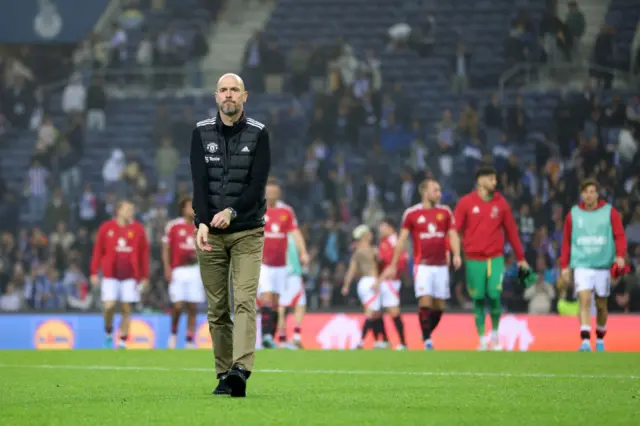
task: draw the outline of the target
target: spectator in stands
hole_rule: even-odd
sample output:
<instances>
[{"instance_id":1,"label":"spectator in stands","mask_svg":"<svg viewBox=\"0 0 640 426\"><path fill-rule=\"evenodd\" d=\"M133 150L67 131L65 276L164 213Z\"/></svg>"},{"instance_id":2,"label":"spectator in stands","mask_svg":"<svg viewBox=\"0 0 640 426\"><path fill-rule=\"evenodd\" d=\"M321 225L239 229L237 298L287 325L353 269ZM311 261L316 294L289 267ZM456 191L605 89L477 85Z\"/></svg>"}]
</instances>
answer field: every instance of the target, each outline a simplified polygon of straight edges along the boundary
<instances>
[{"instance_id":1,"label":"spectator in stands","mask_svg":"<svg viewBox=\"0 0 640 426\"><path fill-rule=\"evenodd\" d=\"M0 312L18 312L22 307L22 299L18 290L15 283L13 281L9 283L4 292L4 294L0 292Z\"/></svg>"},{"instance_id":2,"label":"spectator in stands","mask_svg":"<svg viewBox=\"0 0 640 426\"><path fill-rule=\"evenodd\" d=\"M451 79L451 90L455 93L459 93L465 91L469 88L469 81L471 61L471 55L467 52L465 44L461 42L458 42L456 48L455 54L451 61L452 72Z\"/></svg>"},{"instance_id":3,"label":"spectator in stands","mask_svg":"<svg viewBox=\"0 0 640 426\"><path fill-rule=\"evenodd\" d=\"M381 62L377 57L374 49L367 49L365 52L365 56L362 62L362 66L367 70L371 83L370 87L373 94L379 92L382 87L383 78L381 70Z\"/></svg>"},{"instance_id":4,"label":"spectator in stands","mask_svg":"<svg viewBox=\"0 0 640 426\"><path fill-rule=\"evenodd\" d=\"M38 130L38 136L36 144L34 156L36 156L40 159L42 164L48 167L50 166L50 157L56 148L60 133L54 125L50 116L44 116Z\"/></svg>"},{"instance_id":5,"label":"spectator in stands","mask_svg":"<svg viewBox=\"0 0 640 426\"><path fill-rule=\"evenodd\" d=\"M552 283L546 282L545 279L544 269L536 271L538 275L538 277L535 284L525 290L524 297L529 302L528 309L529 314L536 315L545 315L551 313L552 302L555 297L555 291ZM538 263L545 263L544 259ZM542 267L543 265L538 265Z\"/></svg>"},{"instance_id":6,"label":"spectator in stands","mask_svg":"<svg viewBox=\"0 0 640 426\"><path fill-rule=\"evenodd\" d=\"M116 184L120 182L123 177L124 169L125 171L126 161L125 156L123 151L119 149L114 149L109 159L105 163L102 170L102 174L106 188L113 188Z\"/></svg>"},{"instance_id":7,"label":"spectator in stands","mask_svg":"<svg viewBox=\"0 0 640 426\"><path fill-rule=\"evenodd\" d=\"M297 98L303 93L307 92L309 88L309 81L310 77L308 72L311 56L311 52L306 42L300 41L290 52L288 60L291 73L291 91Z\"/></svg>"},{"instance_id":8,"label":"spectator in stands","mask_svg":"<svg viewBox=\"0 0 640 426\"><path fill-rule=\"evenodd\" d=\"M640 205L637 205L629 223L625 229L625 233L627 237L629 243L635 245L640 245Z\"/></svg>"},{"instance_id":9,"label":"spectator in stands","mask_svg":"<svg viewBox=\"0 0 640 426\"><path fill-rule=\"evenodd\" d=\"M106 96L104 82L103 78L99 76L94 76L87 92L87 128L93 130L104 131L106 126L106 117L105 112L107 99Z\"/></svg>"},{"instance_id":10,"label":"spectator in stands","mask_svg":"<svg viewBox=\"0 0 640 426\"><path fill-rule=\"evenodd\" d=\"M640 22L638 22L635 32L635 35L633 39L632 43L630 47L630 71L633 76L637 76L640 72Z\"/></svg>"},{"instance_id":11,"label":"spectator in stands","mask_svg":"<svg viewBox=\"0 0 640 426\"><path fill-rule=\"evenodd\" d=\"M77 150L72 149L71 145L65 137L60 143L57 155L58 165L58 169L60 176L60 183L63 193L67 199L75 199L76 196L81 184L81 173L79 163L82 157L82 152Z\"/></svg>"},{"instance_id":12,"label":"spectator in stands","mask_svg":"<svg viewBox=\"0 0 640 426\"><path fill-rule=\"evenodd\" d=\"M500 95L496 93L491 96L491 101L484 107L483 121L486 128L486 140L490 147L499 141L500 135L504 128L504 124L503 109L500 100Z\"/></svg>"},{"instance_id":13,"label":"spectator in stands","mask_svg":"<svg viewBox=\"0 0 640 426\"><path fill-rule=\"evenodd\" d=\"M156 151L155 168L159 182L163 184L172 197L176 189L176 172L179 165L180 154L175 147L171 138L166 136L162 141L160 148Z\"/></svg>"},{"instance_id":14,"label":"spectator in stands","mask_svg":"<svg viewBox=\"0 0 640 426\"><path fill-rule=\"evenodd\" d=\"M172 121L167 112L166 106L163 104L159 104L156 111L156 115L155 120L152 127L152 134L151 136L155 143L159 146L164 137L173 136ZM180 140L186 136L182 133L177 140ZM192 127L194 123L190 123Z\"/></svg>"},{"instance_id":15,"label":"spectator in stands","mask_svg":"<svg viewBox=\"0 0 640 426\"><path fill-rule=\"evenodd\" d=\"M67 223L71 217L71 210L63 195L62 189L58 187L53 192L53 194L46 208L44 220L45 228L48 231L53 231L60 222Z\"/></svg>"},{"instance_id":16,"label":"spectator in stands","mask_svg":"<svg viewBox=\"0 0 640 426\"><path fill-rule=\"evenodd\" d=\"M525 107L523 97L519 94L515 100L515 104L509 108L507 116L507 122L508 136L509 140L513 141L519 144L523 144L525 142L528 129L529 116Z\"/></svg>"},{"instance_id":17,"label":"spectator in stands","mask_svg":"<svg viewBox=\"0 0 640 426\"><path fill-rule=\"evenodd\" d=\"M261 93L264 89L264 79L265 75L264 64L267 59L266 45L261 31L256 31L246 44L243 59L243 77L248 88L255 92Z\"/></svg>"},{"instance_id":18,"label":"spectator in stands","mask_svg":"<svg viewBox=\"0 0 640 426\"><path fill-rule=\"evenodd\" d=\"M139 0L126 0L123 5L122 12L119 18L119 22L122 27L128 30L132 30L137 29L143 24L144 20L144 14L140 11L140 7Z\"/></svg>"},{"instance_id":19,"label":"spectator in stands","mask_svg":"<svg viewBox=\"0 0 640 426\"><path fill-rule=\"evenodd\" d=\"M270 93L278 93L282 91L283 87L283 75L286 70L286 61L281 49L277 42L273 41L269 41L264 49L264 55L262 58L262 64L264 76L264 86L266 91ZM318 68L317 65L313 60L315 52L312 45L310 55L309 70L310 76L315 76L319 75L326 78L326 63Z\"/></svg>"},{"instance_id":20,"label":"spectator in stands","mask_svg":"<svg viewBox=\"0 0 640 426\"><path fill-rule=\"evenodd\" d=\"M408 44L412 32L412 28L407 22L401 21L393 25L388 29L387 34L389 42L387 46L387 50L398 50L406 48Z\"/></svg>"},{"instance_id":21,"label":"spectator in stands","mask_svg":"<svg viewBox=\"0 0 640 426\"><path fill-rule=\"evenodd\" d=\"M86 111L87 91L83 84L81 75L76 72L71 77L68 85L65 87L62 98L62 110L69 115L82 114Z\"/></svg>"},{"instance_id":22,"label":"spectator in stands","mask_svg":"<svg viewBox=\"0 0 640 426\"><path fill-rule=\"evenodd\" d=\"M411 30L409 44L413 49L417 51L420 56L425 57L429 56L433 49L435 43L436 25L435 17L427 11L421 19L419 25L412 27Z\"/></svg>"},{"instance_id":23,"label":"spectator in stands","mask_svg":"<svg viewBox=\"0 0 640 426\"><path fill-rule=\"evenodd\" d=\"M187 45L187 41L182 31L174 24L170 24L168 28L159 34L157 40L157 49L158 57L157 66L175 69L182 66L187 59L185 49ZM173 86L180 86L183 82L183 75L172 72L164 76L164 83Z\"/></svg>"},{"instance_id":24,"label":"spectator in stands","mask_svg":"<svg viewBox=\"0 0 640 426\"><path fill-rule=\"evenodd\" d=\"M591 75L595 80L595 86L600 89L611 89L613 85L614 73L610 70L615 67L614 38L614 28L604 24L598 34L594 48L593 62L595 66L591 71Z\"/></svg>"},{"instance_id":25,"label":"spectator in stands","mask_svg":"<svg viewBox=\"0 0 640 426\"><path fill-rule=\"evenodd\" d=\"M586 28L586 22L584 14L578 5L576 1L573 0L568 2L568 10L567 14L565 18L565 24L572 36L576 47L579 47Z\"/></svg>"},{"instance_id":26,"label":"spectator in stands","mask_svg":"<svg viewBox=\"0 0 640 426\"><path fill-rule=\"evenodd\" d=\"M350 45L344 44L340 56L329 66L338 71L340 80L340 86L345 89L351 88L355 80L356 73L360 66L360 64L354 53L354 49Z\"/></svg>"},{"instance_id":27,"label":"spectator in stands","mask_svg":"<svg viewBox=\"0 0 640 426\"><path fill-rule=\"evenodd\" d=\"M63 276L62 282L67 298L66 302L68 307L73 310L86 311L92 307L93 303L93 295L91 294L87 279L78 264L72 261L68 266Z\"/></svg>"},{"instance_id":28,"label":"spectator in stands","mask_svg":"<svg viewBox=\"0 0 640 426\"><path fill-rule=\"evenodd\" d=\"M112 35L109 46L108 61L109 66L119 71L126 62L128 57L128 53L127 49L128 45L128 36L126 30L118 23L114 23L113 28Z\"/></svg>"},{"instance_id":29,"label":"spectator in stands","mask_svg":"<svg viewBox=\"0 0 640 426\"><path fill-rule=\"evenodd\" d=\"M17 73L7 79L12 82L7 86L2 95L5 115L12 127L23 130L28 129L34 105L33 92L26 84L25 79L21 74Z\"/></svg>"},{"instance_id":30,"label":"spectator in stands","mask_svg":"<svg viewBox=\"0 0 640 426\"><path fill-rule=\"evenodd\" d=\"M47 204L49 191L48 190L48 185L50 178L50 173L42 164L38 158L34 158L27 172L27 181L25 187L25 196L27 199L29 213L30 217L33 222L39 222L43 219Z\"/></svg>"},{"instance_id":31,"label":"spectator in stands","mask_svg":"<svg viewBox=\"0 0 640 426\"><path fill-rule=\"evenodd\" d=\"M453 119L450 110L446 110L443 112L442 119L437 124L436 128L437 132L438 150L438 167L444 179L452 175L453 169L453 155L455 152L456 146L456 142L455 138L457 133L457 125Z\"/></svg>"},{"instance_id":32,"label":"spectator in stands","mask_svg":"<svg viewBox=\"0 0 640 426\"><path fill-rule=\"evenodd\" d=\"M563 92L554 112L556 134L558 146L561 154L564 159L570 159L575 144L577 125L575 115L567 93Z\"/></svg>"},{"instance_id":33,"label":"spectator in stands","mask_svg":"<svg viewBox=\"0 0 640 426\"><path fill-rule=\"evenodd\" d=\"M171 136L174 141L180 141L185 139L191 132L196 121L193 115L193 109L189 106L185 106L182 110L182 114L175 120L171 124L172 127ZM181 155L188 155L190 148L189 143L178 143L176 148Z\"/></svg>"},{"instance_id":34,"label":"spectator in stands","mask_svg":"<svg viewBox=\"0 0 640 426\"><path fill-rule=\"evenodd\" d=\"M11 190L5 190L2 195L2 201L0 205L0 231L5 232L14 232L18 227L20 216L20 203L15 193Z\"/></svg>"}]
</instances>

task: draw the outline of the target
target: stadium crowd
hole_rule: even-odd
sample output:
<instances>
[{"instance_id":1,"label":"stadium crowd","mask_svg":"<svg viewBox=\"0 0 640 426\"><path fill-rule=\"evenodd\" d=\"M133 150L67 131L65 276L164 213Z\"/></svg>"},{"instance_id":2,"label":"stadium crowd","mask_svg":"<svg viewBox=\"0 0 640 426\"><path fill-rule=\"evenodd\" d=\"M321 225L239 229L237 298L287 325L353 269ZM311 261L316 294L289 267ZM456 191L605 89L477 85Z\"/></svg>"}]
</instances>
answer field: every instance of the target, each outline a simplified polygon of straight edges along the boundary
<instances>
[{"instance_id":1,"label":"stadium crowd","mask_svg":"<svg viewBox=\"0 0 640 426\"><path fill-rule=\"evenodd\" d=\"M311 309L343 308L358 305L355 293L345 299L339 293L349 257L352 228L362 222L374 228L383 217L392 217L398 225L403 210L418 201L417 186L426 177L435 177L445 184L443 202L454 206L457 197L472 188L472 174L459 173L459 167L470 172L482 162L493 162L500 173L500 189L514 208L528 263L539 273L539 282L526 291L517 284L517 266L509 254L503 303L508 311L555 312L557 300L573 299L572 288L556 287L559 275L558 260L563 218L577 198L578 181L593 175L602 185L602 195L621 211L630 245L628 260L636 266L636 272L614 287L610 303L612 311L640 311L640 97L614 95L611 102L604 102L598 89L609 85L588 82L581 93L564 93L542 142L536 143L533 161L523 161L518 155L528 142L530 113L518 95L514 103L505 103L499 94L487 95L483 102L470 102L461 110L444 110L436 128L426 128L405 97L402 82L386 80L375 51L357 52L344 40L330 48L309 50L303 44L286 53L259 35L249 41L244 58L248 89L267 90L273 75L284 76L284 88L300 99L287 108L272 109L266 122L276 142L294 123L306 129L294 146L276 143L274 172L284 187L285 200L295 208L310 248L311 262L305 273ZM107 86L115 81L95 70L120 66L132 48L139 66L182 64L188 69L189 59L171 56L186 41L176 34L146 32L138 46L128 44L127 33L143 26L144 16L132 2L115 27L111 42L90 38L57 71L70 78L62 94L62 119L53 120L46 107L48 100L42 90L42 63L29 48L0 57L0 146L14 142L3 135L8 127L36 135L37 141L22 189L7 187L0 171L0 310L45 309L93 310L99 302L87 279L92 242L99 223L113 214L115 200L126 196L135 202L139 219L144 222L152 245L151 290L145 294L140 309L165 310L169 304L160 262L161 239L166 221L177 214L176 201L190 191L190 183L174 179L185 144L171 142L185 140L196 120L187 109L184 116L167 120L161 111L151 139L158 142L153 169L145 168L137 153L114 148L103 168L103 188L83 183L79 164L83 155L86 132L99 132L109 127ZM462 270L452 279L452 308L471 309ZM88 63L95 73L91 83L85 88L80 70ZM413 303L411 283L407 278L401 293L403 301ZM206 41L198 46L191 59L205 55ZM317 81L326 82L328 91L313 92ZM562 31L580 27L579 22L565 22ZM156 80L157 87L170 86L176 82ZM513 27L524 32L526 25L520 19ZM256 52L263 63L255 64Z\"/></svg>"}]
</instances>

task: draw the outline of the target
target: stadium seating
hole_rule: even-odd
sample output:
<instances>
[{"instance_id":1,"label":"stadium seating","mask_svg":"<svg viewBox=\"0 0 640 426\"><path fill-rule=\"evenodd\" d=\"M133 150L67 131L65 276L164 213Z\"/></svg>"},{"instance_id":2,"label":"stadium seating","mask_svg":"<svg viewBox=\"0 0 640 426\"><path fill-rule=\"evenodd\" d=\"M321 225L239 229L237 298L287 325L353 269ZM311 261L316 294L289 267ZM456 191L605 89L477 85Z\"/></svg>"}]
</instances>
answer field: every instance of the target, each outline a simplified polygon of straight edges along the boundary
<instances>
[{"instance_id":1,"label":"stadium seating","mask_svg":"<svg viewBox=\"0 0 640 426\"><path fill-rule=\"evenodd\" d=\"M612 0L609 6L609 12L607 18L608 23L616 27L617 32L615 37L616 49L616 56L619 61L618 65L625 70L629 70L630 48L631 44L635 35L636 29L640 19L640 3L635 0Z\"/></svg>"}]
</instances>

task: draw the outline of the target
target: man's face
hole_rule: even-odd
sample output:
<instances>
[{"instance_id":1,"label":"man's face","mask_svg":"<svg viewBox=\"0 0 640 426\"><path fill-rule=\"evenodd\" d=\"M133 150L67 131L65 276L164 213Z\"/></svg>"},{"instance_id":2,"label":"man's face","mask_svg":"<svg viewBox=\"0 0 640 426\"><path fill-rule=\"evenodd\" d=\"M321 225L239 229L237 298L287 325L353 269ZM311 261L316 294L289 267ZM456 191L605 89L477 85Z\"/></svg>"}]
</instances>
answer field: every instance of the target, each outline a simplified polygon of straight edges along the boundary
<instances>
[{"instance_id":1,"label":"man's face","mask_svg":"<svg viewBox=\"0 0 640 426\"><path fill-rule=\"evenodd\" d=\"M482 176L478 178L478 183L480 187L491 193L495 191L497 183L497 180L496 175L485 175L487 176Z\"/></svg>"},{"instance_id":2,"label":"man's face","mask_svg":"<svg viewBox=\"0 0 640 426\"><path fill-rule=\"evenodd\" d=\"M585 204L587 205L591 205L595 204L598 198L598 193L595 186L593 185L588 185L581 193L582 199Z\"/></svg>"},{"instance_id":3,"label":"man's face","mask_svg":"<svg viewBox=\"0 0 640 426\"><path fill-rule=\"evenodd\" d=\"M183 215L187 217L188 218L193 218L195 214L195 213L193 209L192 202L193 201L189 200L184 203L183 211Z\"/></svg>"},{"instance_id":4,"label":"man's face","mask_svg":"<svg viewBox=\"0 0 640 426\"><path fill-rule=\"evenodd\" d=\"M233 76L225 76L218 82L216 94L216 99L220 112L225 115L230 116L236 115L243 110L243 106L246 101L248 94L245 90L244 84L235 77Z\"/></svg>"},{"instance_id":5,"label":"man's face","mask_svg":"<svg viewBox=\"0 0 640 426\"><path fill-rule=\"evenodd\" d=\"M120 208L117 214L118 214L119 218L127 222L131 222L133 219L135 212L135 210L133 204L128 202L124 202L120 207Z\"/></svg>"},{"instance_id":6,"label":"man's face","mask_svg":"<svg viewBox=\"0 0 640 426\"><path fill-rule=\"evenodd\" d=\"M268 203L272 204L279 200L280 196L280 189L278 185L270 184L266 186L265 195L265 197Z\"/></svg>"},{"instance_id":7,"label":"man's face","mask_svg":"<svg viewBox=\"0 0 640 426\"><path fill-rule=\"evenodd\" d=\"M378 232L379 236L383 238L388 236L392 234L393 233L393 229L389 224L385 222L381 222L378 226Z\"/></svg>"},{"instance_id":8,"label":"man's face","mask_svg":"<svg viewBox=\"0 0 640 426\"><path fill-rule=\"evenodd\" d=\"M423 190L422 197L427 199L430 203L435 204L439 203L441 198L441 188L439 183L434 181L429 181L426 186Z\"/></svg>"}]
</instances>

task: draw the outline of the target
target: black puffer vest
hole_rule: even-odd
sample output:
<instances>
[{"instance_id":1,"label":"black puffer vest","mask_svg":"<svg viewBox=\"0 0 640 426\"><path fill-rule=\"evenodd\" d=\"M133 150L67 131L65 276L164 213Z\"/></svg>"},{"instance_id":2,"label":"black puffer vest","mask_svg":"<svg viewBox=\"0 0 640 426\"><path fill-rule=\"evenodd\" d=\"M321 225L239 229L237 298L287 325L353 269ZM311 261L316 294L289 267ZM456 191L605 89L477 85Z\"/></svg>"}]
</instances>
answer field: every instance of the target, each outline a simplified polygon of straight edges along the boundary
<instances>
[{"instance_id":1,"label":"black puffer vest","mask_svg":"<svg viewBox=\"0 0 640 426\"><path fill-rule=\"evenodd\" d=\"M238 199L248 185L249 173L254 157L259 135L264 127L262 123L244 116L234 125L233 134L226 143L223 133L223 124L219 116L202 121L197 124L204 150L208 177L208 202L212 216L230 206ZM266 204L264 200L247 211L236 211L237 215L225 232L230 233L264 226L264 215L266 211Z\"/></svg>"}]
</instances>

